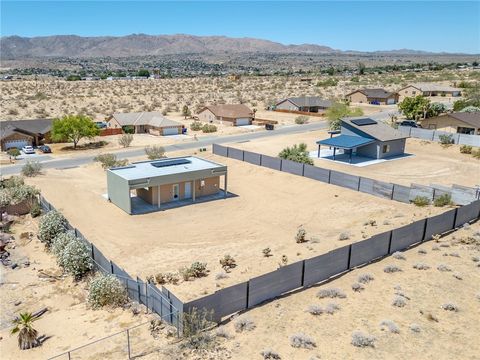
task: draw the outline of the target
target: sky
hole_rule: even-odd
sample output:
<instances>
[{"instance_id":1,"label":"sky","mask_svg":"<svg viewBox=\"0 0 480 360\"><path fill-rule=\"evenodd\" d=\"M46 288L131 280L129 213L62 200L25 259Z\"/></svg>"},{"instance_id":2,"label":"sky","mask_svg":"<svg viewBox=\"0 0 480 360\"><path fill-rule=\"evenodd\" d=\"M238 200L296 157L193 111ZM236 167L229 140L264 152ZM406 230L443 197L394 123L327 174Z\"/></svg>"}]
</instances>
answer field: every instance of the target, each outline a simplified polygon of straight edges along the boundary
<instances>
[{"instance_id":1,"label":"sky","mask_svg":"<svg viewBox=\"0 0 480 360\"><path fill-rule=\"evenodd\" d=\"M218 35L267 39L285 44L298 44L307 43L330 46L335 49L367 51L401 49L410 49L440 52L480 53L480 1L307 1L169 1L1 1L1 21L0 30L2 36L16 35L29 37L50 35L117 36L139 33L154 35L169 34Z\"/></svg>"}]
</instances>

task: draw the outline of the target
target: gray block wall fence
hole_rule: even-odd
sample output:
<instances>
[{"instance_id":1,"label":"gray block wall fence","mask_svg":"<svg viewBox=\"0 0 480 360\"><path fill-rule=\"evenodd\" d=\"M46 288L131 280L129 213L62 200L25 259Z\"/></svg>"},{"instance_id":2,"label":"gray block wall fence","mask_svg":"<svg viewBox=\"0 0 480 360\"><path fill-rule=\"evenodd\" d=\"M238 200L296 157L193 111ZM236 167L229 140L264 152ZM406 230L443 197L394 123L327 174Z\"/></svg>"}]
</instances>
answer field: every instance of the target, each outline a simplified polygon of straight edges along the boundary
<instances>
[{"instance_id":1,"label":"gray block wall fence","mask_svg":"<svg viewBox=\"0 0 480 360\"><path fill-rule=\"evenodd\" d=\"M402 133L411 137L416 138L432 141L439 142L440 140L440 135L451 135L453 140L455 144L464 145L468 145L473 146L480 147L480 135L470 135L464 134L452 133L441 131L426 129L415 128L404 126L399 126L398 128Z\"/></svg>"},{"instance_id":2,"label":"gray block wall fence","mask_svg":"<svg viewBox=\"0 0 480 360\"><path fill-rule=\"evenodd\" d=\"M372 195L405 203L409 203L418 196L422 196L426 197L431 201L442 194L448 192L452 197L452 201L459 205L468 204L476 199L480 198L480 194L478 190L457 185L453 185L451 189L438 189L438 186L431 186L416 184L411 184L410 187L397 184L389 183L332 170L270 156L219 145L213 143L213 154L223 156L247 162L254 165L258 165L272 169L308 178Z\"/></svg>"}]
</instances>

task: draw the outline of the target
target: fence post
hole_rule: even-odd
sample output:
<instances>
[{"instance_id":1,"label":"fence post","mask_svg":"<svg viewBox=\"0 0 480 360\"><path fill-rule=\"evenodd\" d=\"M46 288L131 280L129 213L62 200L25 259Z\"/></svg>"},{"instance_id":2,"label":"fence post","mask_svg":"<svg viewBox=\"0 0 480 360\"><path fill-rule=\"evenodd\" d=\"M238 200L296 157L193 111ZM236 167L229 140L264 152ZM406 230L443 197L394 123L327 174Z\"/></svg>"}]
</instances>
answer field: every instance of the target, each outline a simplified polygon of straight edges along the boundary
<instances>
[{"instance_id":1,"label":"fence post","mask_svg":"<svg viewBox=\"0 0 480 360\"><path fill-rule=\"evenodd\" d=\"M94 252L94 247L93 243L90 243L91 247L91 256L94 261L95 261Z\"/></svg>"},{"instance_id":2,"label":"fence post","mask_svg":"<svg viewBox=\"0 0 480 360\"><path fill-rule=\"evenodd\" d=\"M111 270L110 268L111 274L115 274L114 271L114 269L112 261L110 259L110 266Z\"/></svg>"},{"instance_id":3,"label":"fence post","mask_svg":"<svg viewBox=\"0 0 480 360\"><path fill-rule=\"evenodd\" d=\"M147 314L149 309L148 306L148 282L146 282L145 285L145 303L147 310Z\"/></svg>"},{"instance_id":4,"label":"fence post","mask_svg":"<svg viewBox=\"0 0 480 360\"><path fill-rule=\"evenodd\" d=\"M127 338L127 345L128 355L128 359L131 359L131 353L130 344L129 329L126 330Z\"/></svg>"},{"instance_id":5,"label":"fence post","mask_svg":"<svg viewBox=\"0 0 480 360\"><path fill-rule=\"evenodd\" d=\"M68 353L68 360L71 360L70 350Z\"/></svg>"}]
</instances>

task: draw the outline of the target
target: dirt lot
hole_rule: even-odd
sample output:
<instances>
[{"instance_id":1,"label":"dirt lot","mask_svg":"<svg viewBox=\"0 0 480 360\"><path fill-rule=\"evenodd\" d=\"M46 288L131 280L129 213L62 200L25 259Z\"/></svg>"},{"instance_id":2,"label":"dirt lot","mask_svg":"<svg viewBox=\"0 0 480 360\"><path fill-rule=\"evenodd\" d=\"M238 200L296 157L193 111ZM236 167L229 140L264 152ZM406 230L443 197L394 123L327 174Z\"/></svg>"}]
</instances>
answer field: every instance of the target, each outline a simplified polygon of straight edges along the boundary
<instances>
[{"instance_id":1,"label":"dirt lot","mask_svg":"<svg viewBox=\"0 0 480 360\"><path fill-rule=\"evenodd\" d=\"M44 245L36 238L37 222L26 216L13 226L12 231L15 238L14 248L9 247L12 263L17 263L18 267L14 269L1 266L0 301L0 351L2 359L44 359L131 327L148 321L153 315L145 315L142 306L140 315L134 316L129 309L90 310L86 304L87 289L87 281L74 282L71 277L64 277L53 256L44 251ZM9 334L12 319L20 312L36 312L46 307L48 311L33 323L40 336L45 335L47 338L41 347L22 351L17 348L17 337ZM125 346L125 338L119 336L109 341L103 342L101 346L96 346L95 350L109 350L117 343ZM136 347L140 347L139 340L140 331L148 333L148 324L134 331ZM93 350L89 347L83 351L77 352L75 356L91 354ZM33 237L20 238L21 233L31 232ZM116 358L112 352L111 360Z\"/></svg>"},{"instance_id":2,"label":"dirt lot","mask_svg":"<svg viewBox=\"0 0 480 360\"><path fill-rule=\"evenodd\" d=\"M454 145L447 147L443 147L438 143L409 138L407 143L405 152L413 156L363 167L359 167L321 159L314 159L315 165L321 167L390 182L406 185L413 183L427 184L457 184L467 186L480 185L480 161L467 154L461 154L458 145ZM275 156L285 147L303 142L307 144L309 152L318 150L316 143L318 140L328 138L329 134L324 130L305 133L272 137L249 142L228 144L229 146L265 154Z\"/></svg>"},{"instance_id":3,"label":"dirt lot","mask_svg":"<svg viewBox=\"0 0 480 360\"><path fill-rule=\"evenodd\" d=\"M207 277L174 286L174 293L185 300L197 297L204 293L210 293L221 287L237 283L277 268L283 254L291 262L316 255L346 244L445 210L431 207L420 209L412 205L389 201L295 176L212 155L205 155L208 159L225 164L229 167L229 189L236 197L192 205L144 215L130 216L112 204L107 202L102 195L106 193L106 177L104 171L96 164L70 170L49 170L45 175L29 180L40 188L45 197L68 218L71 223L75 226L106 255L134 276L138 275L144 278L159 272L174 271L195 261L207 262L210 273ZM219 259L227 254L234 256L238 265L225 279L215 280L216 274L222 273ZM294 237L300 224L306 229L309 242L302 244L296 244ZM273 257L263 257L262 249L271 247ZM349 240L340 241L338 235L345 232L349 234ZM376 220L376 226L365 225L368 220Z\"/></svg>"}]
</instances>

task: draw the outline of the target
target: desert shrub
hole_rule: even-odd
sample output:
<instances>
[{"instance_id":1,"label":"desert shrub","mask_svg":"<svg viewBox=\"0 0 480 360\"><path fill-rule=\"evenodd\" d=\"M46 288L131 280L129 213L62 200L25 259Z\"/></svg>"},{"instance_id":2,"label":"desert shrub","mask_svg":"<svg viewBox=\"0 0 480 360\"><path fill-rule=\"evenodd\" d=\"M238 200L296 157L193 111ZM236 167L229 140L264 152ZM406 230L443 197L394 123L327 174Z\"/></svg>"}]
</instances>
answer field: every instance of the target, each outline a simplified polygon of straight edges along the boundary
<instances>
[{"instance_id":1,"label":"desert shrub","mask_svg":"<svg viewBox=\"0 0 480 360\"><path fill-rule=\"evenodd\" d=\"M204 124L202 128L202 132L205 133L212 133L217 131L217 127L215 125L211 124Z\"/></svg>"},{"instance_id":2,"label":"desert shrub","mask_svg":"<svg viewBox=\"0 0 480 360\"><path fill-rule=\"evenodd\" d=\"M190 124L190 129L193 131L200 131L202 128L202 123L197 121L195 121Z\"/></svg>"},{"instance_id":3,"label":"desert shrub","mask_svg":"<svg viewBox=\"0 0 480 360\"><path fill-rule=\"evenodd\" d=\"M369 282L374 280L374 279L373 275L369 274L370 273L366 273L358 276L357 281L360 283L365 284L369 283Z\"/></svg>"},{"instance_id":4,"label":"desert shrub","mask_svg":"<svg viewBox=\"0 0 480 360\"><path fill-rule=\"evenodd\" d=\"M383 320L380 324L381 329L383 330L386 328L389 332L397 334L400 333L400 330L397 325L393 321L389 320Z\"/></svg>"},{"instance_id":5,"label":"desert shrub","mask_svg":"<svg viewBox=\"0 0 480 360\"><path fill-rule=\"evenodd\" d=\"M434 206L439 207L448 206L446 205L451 205L452 203L451 195L449 194L444 194L434 199Z\"/></svg>"},{"instance_id":6,"label":"desert shrub","mask_svg":"<svg viewBox=\"0 0 480 360\"><path fill-rule=\"evenodd\" d=\"M295 144L291 147L287 147L282 150L278 155L281 159L285 159L297 162L302 163L313 165L313 160L309 157L309 153L307 149L307 146L304 142L299 144Z\"/></svg>"},{"instance_id":7,"label":"desert shrub","mask_svg":"<svg viewBox=\"0 0 480 360\"><path fill-rule=\"evenodd\" d=\"M406 299L402 296L395 296L395 297L392 302L392 305L396 307L402 307L406 306Z\"/></svg>"},{"instance_id":8,"label":"desert shrub","mask_svg":"<svg viewBox=\"0 0 480 360\"><path fill-rule=\"evenodd\" d=\"M419 270L426 270L430 269L430 266L426 264L422 263L417 263L413 265L413 268Z\"/></svg>"},{"instance_id":9,"label":"desert shrub","mask_svg":"<svg viewBox=\"0 0 480 360\"><path fill-rule=\"evenodd\" d=\"M194 307L187 312L183 314L182 322L183 326L183 336L186 338L194 338L198 336L200 332L214 325L213 318L213 311L198 309Z\"/></svg>"},{"instance_id":10,"label":"desert shrub","mask_svg":"<svg viewBox=\"0 0 480 360\"><path fill-rule=\"evenodd\" d=\"M221 273L217 273L215 276L215 280L219 280L224 279L229 277L228 274L227 274L223 272L219 272Z\"/></svg>"},{"instance_id":11,"label":"desert shrub","mask_svg":"<svg viewBox=\"0 0 480 360\"><path fill-rule=\"evenodd\" d=\"M122 134L119 139L118 141L119 145L123 146L125 148L129 147L131 144L133 140L133 135L131 134Z\"/></svg>"},{"instance_id":12,"label":"desert shrub","mask_svg":"<svg viewBox=\"0 0 480 360\"><path fill-rule=\"evenodd\" d=\"M33 217L31 218L35 218L41 215L42 212L41 207L38 201L36 200L31 202L33 203L32 204L30 210L30 215Z\"/></svg>"},{"instance_id":13,"label":"desert shrub","mask_svg":"<svg viewBox=\"0 0 480 360\"><path fill-rule=\"evenodd\" d=\"M166 273L157 273L154 277L156 283L161 285L169 283L174 285L178 284L179 280L179 275L175 273L168 272Z\"/></svg>"},{"instance_id":14,"label":"desert shrub","mask_svg":"<svg viewBox=\"0 0 480 360\"><path fill-rule=\"evenodd\" d=\"M295 118L295 123L298 124L306 124L308 122L309 118L309 117L304 115L300 115Z\"/></svg>"},{"instance_id":15,"label":"desert shrub","mask_svg":"<svg viewBox=\"0 0 480 360\"><path fill-rule=\"evenodd\" d=\"M319 298L346 298L346 297L345 293L341 290L337 288L329 288L325 289L322 289L318 291L316 296Z\"/></svg>"},{"instance_id":16,"label":"desert shrub","mask_svg":"<svg viewBox=\"0 0 480 360\"><path fill-rule=\"evenodd\" d=\"M91 307L95 309L107 306L115 307L127 304L128 298L126 289L123 285L114 275L99 274L90 282L87 300Z\"/></svg>"},{"instance_id":17,"label":"desert shrub","mask_svg":"<svg viewBox=\"0 0 480 360\"><path fill-rule=\"evenodd\" d=\"M425 249L419 249L418 252L418 254L424 255L428 253L427 252Z\"/></svg>"},{"instance_id":18,"label":"desert shrub","mask_svg":"<svg viewBox=\"0 0 480 360\"><path fill-rule=\"evenodd\" d=\"M288 257L286 255L282 255L281 260L281 262L279 264L280 268L282 266L286 266L288 263Z\"/></svg>"},{"instance_id":19,"label":"desert shrub","mask_svg":"<svg viewBox=\"0 0 480 360\"><path fill-rule=\"evenodd\" d=\"M47 247L50 247L53 240L57 235L66 231L67 222L63 215L59 211L53 210L45 214L40 217L38 237Z\"/></svg>"},{"instance_id":20,"label":"desert shrub","mask_svg":"<svg viewBox=\"0 0 480 360\"><path fill-rule=\"evenodd\" d=\"M149 160L153 160L160 159L165 157L165 150L162 146L152 145L144 148L145 153L147 156Z\"/></svg>"},{"instance_id":21,"label":"desert shrub","mask_svg":"<svg viewBox=\"0 0 480 360\"><path fill-rule=\"evenodd\" d=\"M448 254L449 256L454 257L458 257L459 258L460 257L459 253L455 252L452 252Z\"/></svg>"},{"instance_id":22,"label":"desert shrub","mask_svg":"<svg viewBox=\"0 0 480 360\"><path fill-rule=\"evenodd\" d=\"M280 360L281 358L281 356L276 352L270 349L265 349L267 350L264 350L260 353L262 356L264 360Z\"/></svg>"},{"instance_id":23,"label":"desert shrub","mask_svg":"<svg viewBox=\"0 0 480 360\"><path fill-rule=\"evenodd\" d=\"M351 287L354 292L360 292L364 290L365 288L362 284L358 283L353 283Z\"/></svg>"},{"instance_id":24,"label":"desert shrub","mask_svg":"<svg viewBox=\"0 0 480 360\"><path fill-rule=\"evenodd\" d=\"M111 168L124 166L128 164L128 160L124 159L125 160L118 160L115 154L107 153L105 154L100 154L96 156L93 160L100 163L103 169L109 169Z\"/></svg>"},{"instance_id":25,"label":"desert shrub","mask_svg":"<svg viewBox=\"0 0 480 360\"><path fill-rule=\"evenodd\" d=\"M32 203L37 202L36 196L39 194L39 190L32 186L28 185L24 183L23 177L17 176L13 176L0 182L0 206L13 205L18 204L26 200L30 200Z\"/></svg>"},{"instance_id":26,"label":"desert shrub","mask_svg":"<svg viewBox=\"0 0 480 360\"><path fill-rule=\"evenodd\" d=\"M51 248L50 248L53 254L59 259L61 255L67 244L72 241L76 240L75 232L72 230L68 230L70 231L63 232L57 235L52 241Z\"/></svg>"},{"instance_id":27,"label":"desert shrub","mask_svg":"<svg viewBox=\"0 0 480 360\"><path fill-rule=\"evenodd\" d=\"M475 150L471 150L473 151L471 153L474 158L479 159L480 159L480 148L479 148Z\"/></svg>"},{"instance_id":28,"label":"desert shrub","mask_svg":"<svg viewBox=\"0 0 480 360\"><path fill-rule=\"evenodd\" d=\"M352 335L352 337L351 344L356 347L374 347L375 345L375 337L371 335L365 334L359 331L355 331Z\"/></svg>"},{"instance_id":29,"label":"desert shrub","mask_svg":"<svg viewBox=\"0 0 480 360\"><path fill-rule=\"evenodd\" d=\"M64 248L60 256L60 264L64 269L68 273L78 279L85 275L88 272L93 269L93 261L90 255L90 251L86 244L76 238L72 241L69 241Z\"/></svg>"},{"instance_id":30,"label":"desert shrub","mask_svg":"<svg viewBox=\"0 0 480 360\"><path fill-rule=\"evenodd\" d=\"M296 243L301 243L306 242L306 233L305 229L301 226L297 231L296 235L295 236Z\"/></svg>"},{"instance_id":31,"label":"desert shrub","mask_svg":"<svg viewBox=\"0 0 480 360\"><path fill-rule=\"evenodd\" d=\"M454 143L453 136L450 134L441 134L443 135L439 135L439 139L441 144L444 145L449 145Z\"/></svg>"},{"instance_id":32,"label":"desert shrub","mask_svg":"<svg viewBox=\"0 0 480 360\"><path fill-rule=\"evenodd\" d=\"M394 259L401 260L406 260L406 258L404 254L404 253L397 251L396 252L392 254L392 256Z\"/></svg>"},{"instance_id":33,"label":"desert shrub","mask_svg":"<svg viewBox=\"0 0 480 360\"><path fill-rule=\"evenodd\" d=\"M458 312L459 310L458 306L456 304L452 303L446 303L442 305L442 309L446 310L447 311Z\"/></svg>"},{"instance_id":34,"label":"desert shrub","mask_svg":"<svg viewBox=\"0 0 480 360\"><path fill-rule=\"evenodd\" d=\"M385 273L391 273L398 272L402 271L401 268L395 265L388 265L383 269Z\"/></svg>"},{"instance_id":35,"label":"desert shrub","mask_svg":"<svg viewBox=\"0 0 480 360\"><path fill-rule=\"evenodd\" d=\"M306 311L312 315L320 315L324 312L323 308L318 305L310 305Z\"/></svg>"},{"instance_id":36,"label":"desert shrub","mask_svg":"<svg viewBox=\"0 0 480 360\"><path fill-rule=\"evenodd\" d=\"M251 331L256 327L255 323L249 318L245 316L241 317L239 317L234 323L234 327L236 332Z\"/></svg>"},{"instance_id":37,"label":"desert shrub","mask_svg":"<svg viewBox=\"0 0 480 360\"><path fill-rule=\"evenodd\" d=\"M457 272L451 275L458 280L463 280L463 278L461 274Z\"/></svg>"},{"instance_id":38,"label":"desert shrub","mask_svg":"<svg viewBox=\"0 0 480 360\"><path fill-rule=\"evenodd\" d=\"M207 333L199 333L193 336L186 337L182 343L179 346L180 349L188 349L196 351L210 349L215 343L215 338L211 334Z\"/></svg>"},{"instance_id":39,"label":"desert shrub","mask_svg":"<svg viewBox=\"0 0 480 360\"><path fill-rule=\"evenodd\" d=\"M333 314L337 311L341 309L340 308L337 304L333 303L329 303L325 308L325 312L328 314L332 315Z\"/></svg>"},{"instance_id":40,"label":"desert shrub","mask_svg":"<svg viewBox=\"0 0 480 360\"><path fill-rule=\"evenodd\" d=\"M9 156L14 158L15 159L22 154L21 153L19 150L20 149L14 148L10 148L7 152L7 153Z\"/></svg>"},{"instance_id":41,"label":"desert shrub","mask_svg":"<svg viewBox=\"0 0 480 360\"><path fill-rule=\"evenodd\" d=\"M271 253L271 249L267 247L268 248L263 249L262 252L264 257L267 257L272 256Z\"/></svg>"},{"instance_id":42,"label":"desert shrub","mask_svg":"<svg viewBox=\"0 0 480 360\"><path fill-rule=\"evenodd\" d=\"M414 323L412 323L411 325L410 323L409 329L413 332L417 333L421 332L421 328L418 324Z\"/></svg>"},{"instance_id":43,"label":"desert shrub","mask_svg":"<svg viewBox=\"0 0 480 360\"><path fill-rule=\"evenodd\" d=\"M185 281L187 281L191 279L189 278L198 278L206 276L208 272L206 268L208 264L199 262L195 262L190 265L190 267L185 267L179 270L180 275L182 276Z\"/></svg>"},{"instance_id":44,"label":"desert shrub","mask_svg":"<svg viewBox=\"0 0 480 360\"><path fill-rule=\"evenodd\" d=\"M23 176L32 177L34 177L40 174L41 174L42 166L38 161L29 161L22 167L21 172Z\"/></svg>"},{"instance_id":45,"label":"desert shrub","mask_svg":"<svg viewBox=\"0 0 480 360\"><path fill-rule=\"evenodd\" d=\"M460 153L469 154L473 153L472 152L472 146L468 145L462 145L460 148Z\"/></svg>"},{"instance_id":46,"label":"desert shrub","mask_svg":"<svg viewBox=\"0 0 480 360\"><path fill-rule=\"evenodd\" d=\"M219 261L223 269L227 272L229 272L229 270L234 268L238 265L236 265L236 260L231 256L227 254L221 259Z\"/></svg>"},{"instance_id":47,"label":"desert shrub","mask_svg":"<svg viewBox=\"0 0 480 360\"><path fill-rule=\"evenodd\" d=\"M231 336L227 329L224 327L220 327L216 330L215 334L217 337L226 338L224 339L229 339Z\"/></svg>"},{"instance_id":48,"label":"desert shrub","mask_svg":"<svg viewBox=\"0 0 480 360\"><path fill-rule=\"evenodd\" d=\"M350 238L350 234L347 232L342 232L339 236L339 240L344 241L344 240L348 240Z\"/></svg>"},{"instance_id":49,"label":"desert shrub","mask_svg":"<svg viewBox=\"0 0 480 360\"><path fill-rule=\"evenodd\" d=\"M295 348L302 348L311 349L317 346L315 340L308 336L302 333L298 333L293 335L290 338L290 345Z\"/></svg>"},{"instance_id":50,"label":"desert shrub","mask_svg":"<svg viewBox=\"0 0 480 360\"><path fill-rule=\"evenodd\" d=\"M430 200L427 197L423 196L416 196L412 201L413 204L417 206L422 207L426 206L430 204Z\"/></svg>"},{"instance_id":51,"label":"desert shrub","mask_svg":"<svg viewBox=\"0 0 480 360\"><path fill-rule=\"evenodd\" d=\"M453 270L447 265L443 264L440 264L437 266L437 270L444 272L450 272Z\"/></svg>"}]
</instances>

